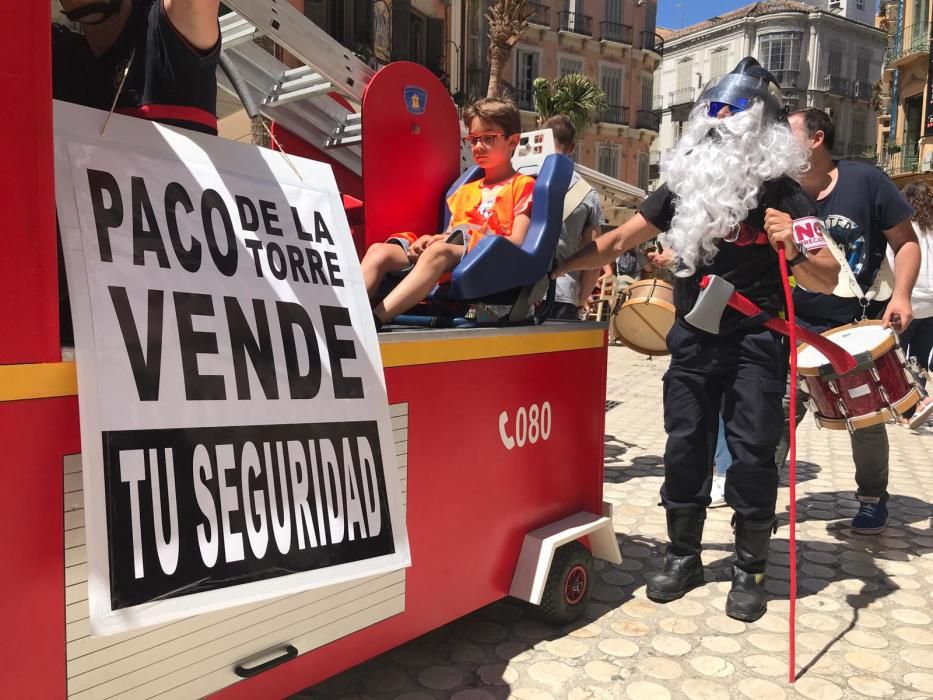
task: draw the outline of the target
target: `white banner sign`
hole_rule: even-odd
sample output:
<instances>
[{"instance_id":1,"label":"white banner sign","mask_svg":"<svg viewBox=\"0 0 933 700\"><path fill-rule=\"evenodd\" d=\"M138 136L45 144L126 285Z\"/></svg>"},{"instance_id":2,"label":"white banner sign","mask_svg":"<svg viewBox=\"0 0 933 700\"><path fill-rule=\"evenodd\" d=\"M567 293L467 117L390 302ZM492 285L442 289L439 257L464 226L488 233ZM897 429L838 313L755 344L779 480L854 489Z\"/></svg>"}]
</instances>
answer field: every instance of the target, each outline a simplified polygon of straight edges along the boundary
<instances>
[{"instance_id":1,"label":"white banner sign","mask_svg":"<svg viewBox=\"0 0 933 700\"><path fill-rule=\"evenodd\" d=\"M104 113L57 102L55 108L57 206L76 336L89 574L90 621L94 634L106 634L402 568L410 562L380 353L355 251L331 169L326 165L257 148L115 115L101 138Z\"/></svg>"}]
</instances>

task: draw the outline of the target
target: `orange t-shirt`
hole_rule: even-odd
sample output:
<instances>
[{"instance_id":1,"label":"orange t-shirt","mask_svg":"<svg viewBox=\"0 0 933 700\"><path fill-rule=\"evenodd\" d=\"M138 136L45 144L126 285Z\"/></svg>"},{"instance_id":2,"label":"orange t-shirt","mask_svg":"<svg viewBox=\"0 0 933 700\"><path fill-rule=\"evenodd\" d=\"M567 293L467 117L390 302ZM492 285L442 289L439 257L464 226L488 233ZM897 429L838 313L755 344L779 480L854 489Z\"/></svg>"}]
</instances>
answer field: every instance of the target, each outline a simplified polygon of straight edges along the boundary
<instances>
[{"instance_id":1,"label":"orange t-shirt","mask_svg":"<svg viewBox=\"0 0 933 700\"><path fill-rule=\"evenodd\" d=\"M451 215L448 231L461 227L465 228L468 236L466 251L472 250L483 237L490 234L509 236L516 216L530 212L535 181L532 177L515 173L506 180L491 186L486 186L484 179L474 180L459 187L447 200ZM401 232L390 237L414 242L419 236L412 232Z\"/></svg>"},{"instance_id":2,"label":"orange t-shirt","mask_svg":"<svg viewBox=\"0 0 933 700\"><path fill-rule=\"evenodd\" d=\"M486 186L484 178L461 185L447 200L451 216L449 231L465 225L469 235L466 250L472 250L485 235L510 236L515 217L530 212L535 181L532 177L516 173L508 179L491 186Z\"/></svg>"}]
</instances>

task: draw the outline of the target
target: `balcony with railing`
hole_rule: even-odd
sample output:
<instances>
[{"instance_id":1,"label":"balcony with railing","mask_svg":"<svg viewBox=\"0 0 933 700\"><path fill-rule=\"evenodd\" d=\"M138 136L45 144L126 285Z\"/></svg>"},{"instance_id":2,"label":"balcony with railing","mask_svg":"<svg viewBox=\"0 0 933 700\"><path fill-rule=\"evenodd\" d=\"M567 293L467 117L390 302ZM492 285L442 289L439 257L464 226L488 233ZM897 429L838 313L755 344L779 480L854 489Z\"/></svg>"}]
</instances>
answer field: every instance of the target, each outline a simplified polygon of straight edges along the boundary
<instances>
[{"instance_id":1,"label":"balcony with railing","mask_svg":"<svg viewBox=\"0 0 933 700\"><path fill-rule=\"evenodd\" d=\"M630 45L633 43L633 27L628 25L612 22L604 21L600 23L600 40Z\"/></svg>"},{"instance_id":2,"label":"balcony with railing","mask_svg":"<svg viewBox=\"0 0 933 700\"><path fill-rule=\"evenodd\" d=\"M624 125L628 123L628 108L620 105L607 105L600 113L599 121L605 123L620 125Z\"/></svg>"},{"instance_id":3,"label":"balcony with railing","mask_svg":"<svg viewBox=\"0 0 933 700\"><path fill-rule=\"evenodd\" d=\"M919 165L919 145L915 143L911 144L904 144L898 152L892 153L888 152L883 154L881 160L880 164L887 174L892 176L901 174L917 172Z\"/></svg>"},{"instance_id":4,"label":"balcony with railing","mask_svg":"<svg viewBox=\"0 0 933 700\"><path fill-rule=\"evenodd\" d=\"M842 96L848 96L851 88L851 81L847 78L836 75L826 75L821 82L821 90L825 91L831 94Z\"/></svg>"},{"instance_id":5,"label":"balcony with railing","mask_svg":"<svg viewBox=\"0 0 933 700\"><path fill-rule=\"evenodd\" d=\"M593 19L591 16L579 13L567 11L563 11L559 13L559 27L560 31L567 32L592 37L593 33Z\"/></svg>"},{"instance_id":6,"label":"balcony with railing","mask_svg":"<svg viewBox=\"0 0 933 700\"><path fill-rule=\"evenodd\" d=\"M696 89L695 87L688 87L675 90L670 93L670 106L673 107L692 103L695 99Z\"/></svg>"},{"instance_id":7,"label":"balcony with railing","mask_svg":"<svg viewBox=\"0 0 933 700\"><path fill-rule=\"evenodd\" d=\"M774 70L771 71L781 88L797 88L798 86L799 70Z\"/></svg>"},{"instance_id":8,"label":"balcony with railing","mask_svg":"<svg viewBox=\"0 0 933 700\"><path fill-rule=\"evenodd\" d=\"M637 128L657 132L659 128L661 120L661 115L659 111L653 110L639 110L637 113L637 119L636 124Z\"/></svg>"},{"instance_id":9,"label":"balcony with railing","mask_svg":"<svg viewBox=\"0 0 933 700\"><path fill-rule=\"evenodd\" d=\"M886 56L886 63L891 65L903 63L911 57L928 53L930 40L930 21L921 23L916 23L905 28L902 34L900 44L890 47Z\"/></svg>"},{"instance_id":10,"label":"balcony with railing","mask_svg":"<svg viewBox=\"0 0 933 700\"><path fill-rule=\"evenodd\" d=\"M891 105L891 94L882 94L879 101L878 109L878 113L881 118L890 117Z\"/></svg>"},{"instance_id":11,"label":"balcony with railing","mask_svg":"<svg viewBox=\"0 0 933 700\"><path fill-rule=\"evenodd\" d=\"M852 97L856 99L870 101L872 98L874 84L871 81L863 80L857 80L853 82L852 89Z\"/></svg>"},{"instance_id":12,"label":"balcony with railing","mask_svg":"<svg viewBox=\"0 0 933 700\"><path fill-rule=\"evenodd\" d=\"M659 34L649 31L642 31L640 35L640 48L643 50L651 51L660 56L663 56L664 48L664 40Z\"/></svg>"},{"instance_id":13,"label":"balcony with railing","mask_svg":"<svg viewBox=\"0 0 933 700\"><path fill-rule=\"evenodd\" d=\"M550 28L551 24L550 11L550 6L546 4L535 2L530 2L529 5L533 11L528 21L532 25Z\"/></svg>"}]
</instances>

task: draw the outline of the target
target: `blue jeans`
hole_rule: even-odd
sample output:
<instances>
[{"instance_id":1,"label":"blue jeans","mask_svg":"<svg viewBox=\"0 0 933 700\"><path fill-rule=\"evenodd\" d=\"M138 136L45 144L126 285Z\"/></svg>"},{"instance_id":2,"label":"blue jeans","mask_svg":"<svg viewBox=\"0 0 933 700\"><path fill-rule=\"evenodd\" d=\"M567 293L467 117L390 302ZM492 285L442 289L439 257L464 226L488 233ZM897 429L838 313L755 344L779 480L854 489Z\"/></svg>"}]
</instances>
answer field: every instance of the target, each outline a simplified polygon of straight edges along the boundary
<instances>
[{"instance_id":1,"label":"blue jeans","mask_svg":"<svg viewBox=\"0 0 933 700\"><path fill-rule=\"evenodd\" d=\"M723 419L720 414L719 421L719 430L714 461L715 466L714 471L714 476L724 476L732 463L733 457L730 452L728 446L725 436L725 428Z\"/></svg>"}]
</instances>

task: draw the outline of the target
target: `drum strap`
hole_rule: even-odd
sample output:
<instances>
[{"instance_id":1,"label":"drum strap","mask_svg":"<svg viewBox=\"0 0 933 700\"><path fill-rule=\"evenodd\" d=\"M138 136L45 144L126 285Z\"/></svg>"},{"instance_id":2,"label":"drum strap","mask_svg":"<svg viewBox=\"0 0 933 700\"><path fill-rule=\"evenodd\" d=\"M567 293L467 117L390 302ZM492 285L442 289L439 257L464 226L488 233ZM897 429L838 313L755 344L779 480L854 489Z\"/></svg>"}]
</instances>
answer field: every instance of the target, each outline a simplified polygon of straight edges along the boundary
<instances>
[{"instance_id":1,"label":"drum strap","mask_svg":"<svg viewBox=\"0 0 933 700\"><path fill-rule=\"evenodd\" d=\"M858 298L865 308L872 301L884 301L890 298L893 292L894 280L893 272L886 258L884 259L873 284L867 292L863 292L843 252L839 246L828 234L825 238L826 246L840 265L840 271L836 287L832 293L835 296L846 298Z\"/></svg>"},{"instance_id":2,"label":"drum strap","mask_svg":"<svg viewBox=\"0 0 933 700\"><path fill-rule=\"evenodd\" d=\"M583 178L578 178L575 184L570 188L565 196L562 221L566 222L575 209L579 206L593 189Z\"/></svg>"}]
</instances>

